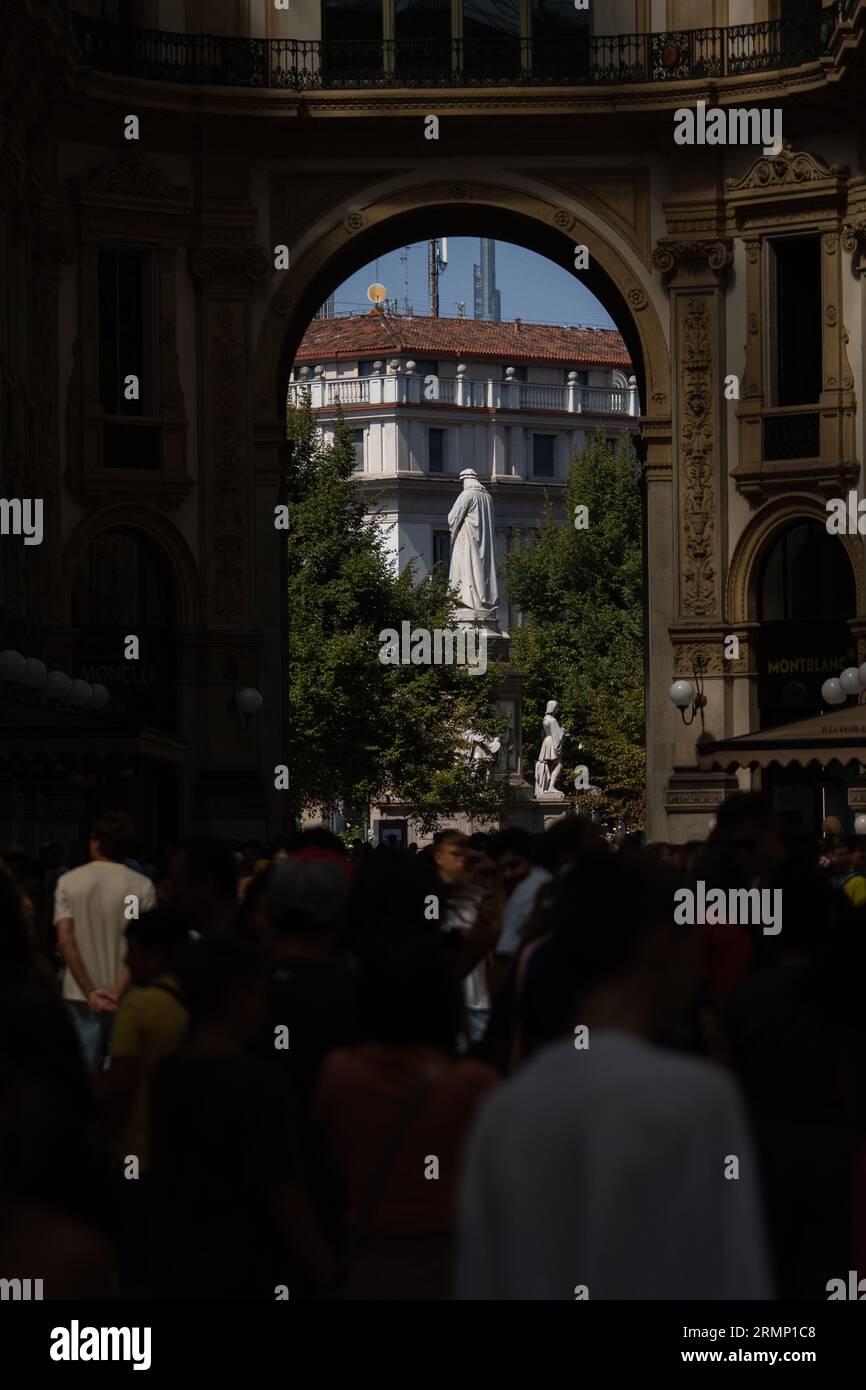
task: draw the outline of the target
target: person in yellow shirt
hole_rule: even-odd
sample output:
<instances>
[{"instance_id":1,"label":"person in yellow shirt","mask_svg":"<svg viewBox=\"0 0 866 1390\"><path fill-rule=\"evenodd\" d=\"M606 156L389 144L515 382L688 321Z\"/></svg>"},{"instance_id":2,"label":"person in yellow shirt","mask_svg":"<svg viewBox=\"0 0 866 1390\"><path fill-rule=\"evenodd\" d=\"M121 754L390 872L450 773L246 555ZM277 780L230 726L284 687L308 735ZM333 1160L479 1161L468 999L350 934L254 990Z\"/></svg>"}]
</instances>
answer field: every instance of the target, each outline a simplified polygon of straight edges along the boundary
<instances>
[{"instance_id":1,"label":"person in yellow shirt","mask_svg":"<svg viewBox=\"0 0 866 1390\"><path fill-rule=\"evenodd\" d=\"M139 1174L146 1172L149 1164L149 1093L152 1068L159 1060L177 1051L184 1039L189 1018L172 965L179 947L189 938L184 918L172 907L162 906L129 923L126 930L128 968L134 988L123 997L117 1013L111 1044L111 1062L101 1090L108 1123L122 1161L137 1157Z\"/></svg>"},{"instance_id":2,"label":"person in yellow shirt","mask_svg":"<svg viewBox=\"0 0 866 1390\"><path fill-rule=\"evenodd\" d=\"M844 840L846 856L844 863L846 870L842 883L843 891L855 907L862 906L866 901L866 877L864 877L864 858L866 858L866 844L861 836L851 835Z\"/></svg>"},{"instance_id":3,"label":"person in yellow shirt","mask_svg":"<svg viewBox=\"0 0 866 1390\"><path fill-rule=\"evenodd\" d=\"M163 905L128 923L126 930L126 964L134 987L123 996L118 1009L111 1040L110 1067L98 1077L98 1090L115 1153L122 1296L149 1297L148 1278L149 1193L148 1174L151 1145L150 1096L152 1070L159 1061L179 1050L185 1038L189 1017L173 967L176 954L189 938L185 916L174 907Z\"/></svg>"}]
</instances>

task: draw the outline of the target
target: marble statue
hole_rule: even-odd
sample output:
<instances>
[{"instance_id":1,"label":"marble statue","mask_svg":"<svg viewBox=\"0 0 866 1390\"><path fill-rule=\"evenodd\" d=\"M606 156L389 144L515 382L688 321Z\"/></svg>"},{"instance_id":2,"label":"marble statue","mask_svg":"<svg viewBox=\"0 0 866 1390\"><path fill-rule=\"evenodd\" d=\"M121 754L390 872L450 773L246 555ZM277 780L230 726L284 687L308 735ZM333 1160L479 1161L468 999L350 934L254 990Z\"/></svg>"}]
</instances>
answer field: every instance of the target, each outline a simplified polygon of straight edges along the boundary
<instances>
[{"instance_id":1,"label":"marble statue","mask_svg":"<svg viewBox=\"0 0 866 1390\"><path fill-rule=\"evenodd\" d=\"M502 745L498 737L491 740L484 739L481 735L473 731L467 731L464 737L470 750L469 754L470 772L473 776L487 776L491 770Z\"/></svg>"},{"instance_id":2,"label":"marble statue","mask_svg":"<svg viewBox=\"0 0 866 1390\"><path fill-rule=\"evenodd\" d=\"M566 731L558 721L559 705L555 700L549 700L543 720L544 737L535 766L535 782L536 794L539 798L552 799L563 799L565 794L557 788L556 783L562 771L561 755Z\"/></svg>"},{"instance_id":3,"label":"marble statue","mask_svg":"<svg viewBox=\"0 0 866 1390\"><path fill-rule=\"evenodd\" d=\"M459 474L464 486L448 516L451 539L449 585L458 592L457 620L469 622L478 621L496 627L499 597L496 572L493 503L490 493L479 480L474 469L466 469Z\"/></svg>"}]
</instances>

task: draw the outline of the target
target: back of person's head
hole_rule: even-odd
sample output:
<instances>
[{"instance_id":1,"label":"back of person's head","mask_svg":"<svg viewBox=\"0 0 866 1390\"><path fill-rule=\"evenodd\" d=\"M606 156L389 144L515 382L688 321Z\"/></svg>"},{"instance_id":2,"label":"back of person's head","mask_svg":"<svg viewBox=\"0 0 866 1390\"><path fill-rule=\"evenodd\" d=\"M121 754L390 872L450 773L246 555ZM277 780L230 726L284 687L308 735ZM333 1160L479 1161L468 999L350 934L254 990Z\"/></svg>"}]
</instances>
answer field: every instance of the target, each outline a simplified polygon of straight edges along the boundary
<instances>
[{"instance_id":1,"label":"back of person's head","mask_svg":"<svg viewBox=\"0 0 866 1390\"><path fill-rule=\"evenodd\" d=\"M468 838L465 833L454 827L447 827L435 832L432 839L432 848L434 852L441 846L446 843L456 841L468 845Z\"/></svg>"},{"instance_id":2,"label":"back of person's head","mask_svg":"<svg viewBox=\"0 0 866 1390\"><path fill-rule=\"evenodd\" d=\"M567 865L579 862L584 854L601 850L604 842L596 826L587 816L565 815L555 822L551 828L545 832L540 854L540 863L554 874Z\"/></svg>"},{"instance_id":3,"label":"back of person's head","mask_svg":"<svg viewBox=\"0 0 866 1390\"><path fill-rule=\"evenodd\" d=\"M99 853L105 858L116 862L120 862L131 855L134 841L134 824L130 815L123 811L104 810L98 813L92 824L90 838L97 846Z\"/></svg>"},{"instance_id":4,"label":"back of person's head","mask_svg":"<svg viewBox=\"0 0 866 1390\"><path fill-rule=\"evenodd\" d=\"M552 894L548 896L548 918L560 955L581 994L629 974L638 964L641 952L650 937L662 927L669 933L672 946L687 930L674 924L674 893L678 880L669 870L640 856L621 851L616 854L597 852L585 855L578 865L561 875Z\"/></svg>"},{"instance_id":5,"label":"back of person's head","mask_svg":"<svg viewBox=\"0 0 866 1390\"><path fill-rule=\"evenodd\" d=\"M177 957L176 972L194 1029L204 1024L220 1021L225 1022L241 997L260 996L262 983L261 957L257 945L235 932L221 931L205 936L182 947Z\"/></svg>"},{"instance_id":6,"label":"back of person's head","mask_svg":"<svg viewBox=\"0 0 866 1390\"><path fill-rule=\"evenodd\" d=\"M370 942L382 936L417 930L429 932L438 930L445 915L449 895L440 880L433 860L422 855L378 855L374 853L359 864L351 889L346 915L348 944L360 955Z\"/></svg>"},{"instance_id":7,"label":"back of person's head","mask_svg":"<svg viewBox=\"0 0 866 1390\"><path fill-rule=\"evenodd\" d=\"M409 933L377 939L375 945L363 957L360 980L361 1029L364 1037L390 1045L440 1047L449 1052L454 1051L463 1023L463 1004L461 982L454 954L438 934Z\"/></svg>"},{"instance_id":8,"label":"back of person's head","mask_svg":"<svg viewBox=\"0 0 866 1390\"><path fill-rule=\"evenodd\" d=\"M471 849L482 851L488 851L491 837L489 833L478 831L469 835L468 840L468 844Z\"/></svg>"},{"instance_id":9,"label":"back of person's head","mask_svg":"<svg viewBox=\"0 0 866 1390\"><path fill-rule=\"evenodd\" d=\"M291 852L275 865L269 877L268 917L277 937L314 937L336 928L341 924L356 869L343 852L338 853L331 849L310 846Z\"/></svg>"},{"instance_id":10,"label":"back of person's head","mask_svg":"<svg viewBox=\"0 0 866 1390\"><path fill-rule=\"evenodd\" d=\"M197 886L210 884L217 896L234 899L237 895L237 871L234 855L226 843L214 836L201 835L184 838L178 846L177 852L183 856L184 868L190 883Z\"/></svg>"},{"instance_id":11,"label":"back of person's head","mask_svg":"<svg viewBox=\"0 0 866 1390\"><path fill-rule=\"evenodd\" d=\"M294 835L288 848L292 852L307 849L324 849L346 856L346 846L338 835L323 825L305 829Z\"/></svg>"},{"instance_id":12,"label":"back of person's head","mask_svg":"<svg viewBox=\"0 0 866 1390\"><path fill-rule=\"evenodd\" d=\"M718 889L728 891L749 888L752 880L749 857L734 845L712 842L702 846L694 867L694 878L704 882L707 890Z\"/></svg>"},{"instance_id":13,"label":"back of person's head","mask_svg":"<svg viewBox=\"0 0 866 1390\"><path fill-rule=\"evenodd\" d=\"M127 942L137 942L141 950L150 955L161 955L168 962L172 962L183 945L190 940L189 924L183 912L171 905L162 904L127 923L126 931Z\"/></svg>"},{"instance_id":14,"label":"back of person's head","mask_svg":"<svg viewBox=\"0 0 866 1390\"><path fill-rule=\"evenodd\" d=\"M503 828L490 837L487 852L492 859L496 860L507 854L531 859L533 852L533 841L531 835L522 827L515 826Z\"/></svg>"},{"instance_id":15,"label":"back of person's head","mask_svg":"<svg viewBox=\"0 0 866 1390\"><path fill-rule=\"evenodd\" d=\"M755 834L770 827L773 817L771 804L766 794L755 791L741 791L732 794L719 805L716 815L716 823L710 836L710 842L717 843L740 845L748 851L752 848Z\"/></svg>"}]
</instances>

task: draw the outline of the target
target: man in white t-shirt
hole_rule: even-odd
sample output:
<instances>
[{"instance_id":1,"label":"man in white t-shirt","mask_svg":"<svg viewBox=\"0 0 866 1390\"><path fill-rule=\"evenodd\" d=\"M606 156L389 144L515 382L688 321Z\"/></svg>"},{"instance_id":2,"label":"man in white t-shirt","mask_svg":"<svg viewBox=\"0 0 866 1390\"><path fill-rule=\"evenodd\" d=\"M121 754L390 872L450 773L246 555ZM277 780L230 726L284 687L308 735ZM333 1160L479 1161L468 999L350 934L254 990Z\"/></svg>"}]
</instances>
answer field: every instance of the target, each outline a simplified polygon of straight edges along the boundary
<instances>
[{"instance_id":1,"label":"man in white t-shirt","mask_svg":"<svg viewBox=\"0 0 866 1390\"><path fill-rule=\"evenodd\" d=\"M645 862L622 854L588 857L560 880L547 916L553 935L545 949L553 953L535 988L559 989L564 976L574 982L573 1033L543 1049L485 1102L467 1146L459 1210L458 1296L467 1299L765 1299L773 1296L762 1214L757 1160L736 1083L715 1064L657 1045L652 1039L667 1034L694 994L698 937L673 923L673 885Z\"/></svg>"},{"instance_id":2,"label":"man in white t-shirt","mask_svg":"<svg viewBox=\"0 0 866 1390\"><path fill-rule=\"evenodd\" d=\"M55 888L54 918L59 948L66 964L62 993L70 1008L89 1070L96 1071L107 1054L113 1017L119 998L130 981L125 962L126 908L134 905L126 900L134 899L138 915L157 905L154 883L122 862L130 853L133 837L132 819L124 812L101 812L94 823L89 842L91 862L62 874Z\"/></svg>"}]
</instances>

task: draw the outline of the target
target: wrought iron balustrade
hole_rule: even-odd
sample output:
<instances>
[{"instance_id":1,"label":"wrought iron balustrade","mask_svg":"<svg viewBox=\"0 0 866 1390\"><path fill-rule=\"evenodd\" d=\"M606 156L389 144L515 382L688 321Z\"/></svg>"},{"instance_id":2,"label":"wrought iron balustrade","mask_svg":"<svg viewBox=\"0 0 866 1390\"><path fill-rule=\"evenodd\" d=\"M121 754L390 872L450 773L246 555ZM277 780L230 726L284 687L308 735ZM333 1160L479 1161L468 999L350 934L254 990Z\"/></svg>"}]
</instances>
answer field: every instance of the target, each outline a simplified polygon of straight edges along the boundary
<instances>
[{"instance_id":1,"label":"wrought iron balustrade","mask_svg":"<svg viewBox=\"0 0 866 1390\"><path fill-rule=\"evenodd\" d=\"M827 52L837 27L850 21L858 0L838 0L817 14L747 24L657 33L565 36L558 40L520 36L491 39L394 40L254 39L136 29L73 13L70 22L87 67L117 74L180 83L312 91L322 89L502 86L611 86L734 76L795 67L817 61Z\"/></svg>"}]
</instances>

